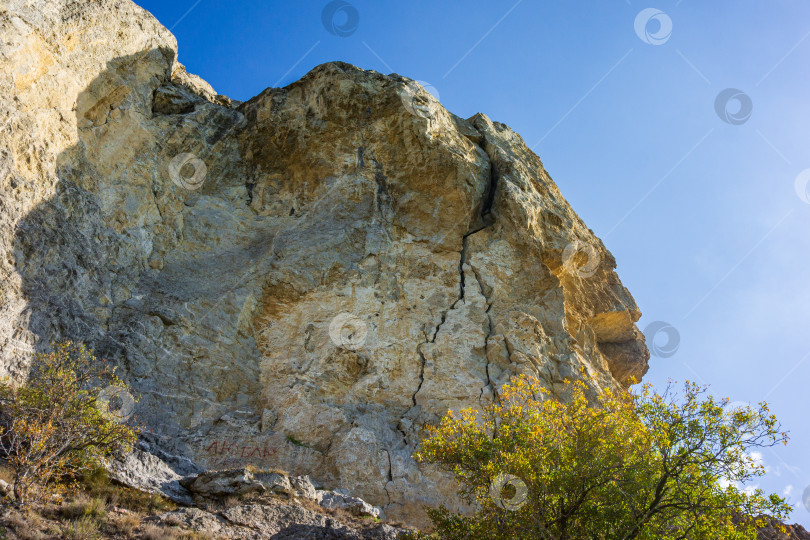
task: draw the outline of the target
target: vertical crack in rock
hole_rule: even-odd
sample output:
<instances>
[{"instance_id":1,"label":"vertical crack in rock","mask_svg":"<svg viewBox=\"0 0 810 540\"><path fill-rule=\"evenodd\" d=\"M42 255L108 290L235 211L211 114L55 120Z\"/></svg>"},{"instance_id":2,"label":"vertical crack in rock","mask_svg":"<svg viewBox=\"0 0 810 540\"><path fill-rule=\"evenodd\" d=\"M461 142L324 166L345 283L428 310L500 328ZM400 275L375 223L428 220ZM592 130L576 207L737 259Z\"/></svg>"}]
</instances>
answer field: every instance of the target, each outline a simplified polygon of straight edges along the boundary
<instances>
[{"instance_id":1,"label":"vertical crack in rock","mask_svg":"<svg viewBox=\"0 0 810 540\"><path fill-rule=\"evenodd\" d=\"M426 365L426 359L421 349L426 343L434 343L441 328L445 322L448 313L457 306L459 302L465 299L465 277L464 266L467 261L467 242L469 237L485 229L492 227L495 223L495 215L492 210L498 185L499 176L494 163L487 152L485 146L485 139L482 134L482 145L478 145L489 161L489 182L481 204L480 218L476 220L476 226L462 236L462 247L460 252L458 269L459 275L459 295L450 307L442 312L440 322L436 327L432 337L417 345L417 353L421 359L421 363L418 386L412 396L413 407L417 405L416 397L424 384L424 373ZM473 270L480 289L487 302L488 330L486 340L492 335L493 326L490 314L491 303L484 290L484 286L477 272ZM491 381L489 377L489 362L487 357L487 364L485 368L487 376L487 382L491 387ZM481 394L482 394L486 387L482 387Z\"/></svg>"},{"instance_id":2,"label":"vertical crack in rock","mask_svg":"<svg viewBox=\"0 0 810 540\"><path fill-rule=\"evenodd\" d=\"M375 164L374 180L377 186L375 197L376 210L379 214L381 223L381 228L389 244L393 244L393 240L388 232L392 227L390 216L385 214L392 212L392 198L388 178L385 174L383 165L372 154L371 159ZM365 166L364 158L365 152L364 146L358 150L358 155L361 167Z\"/></svg>"},{"instance_id":3,"label":"vertical crack in rock","mask_svg":"<svg viewBox=\"0 0 810 540\"><path fill-rule=\"evenodd\" d=\"M421 351L421 346L427 342L422 342L417 347L417 353L420 357L421 363L419 378L419 383L417 387L412 395L412 403L415 408L417 404L416 396L421 389L423 385L424 381L424 372L426 364L426 360L423 353Z\"/></svg>"},{"instance_id":4,"label":"vertical crack in rock","mask_svg":"<svg viewBox=\"0 0 810 540\"><path fill-rule=\"evenodd\" d=\"M485 145L480 147L487 156L490 163L490 180L488 189L482 209L481 216L485 223L483 228L487 228L495 223L495 217L492 210L498 185L499 176L494 162L488 154L485 146L486 142L485 136L482 141Z\"/></svg>"},{"instance_id":5,"label":"vertical crack in rock","mask_svg":"<svg viewBox=\"0 0 810 540\"><path fill-rule=\"evenodd\" d=\"M489 339L492 337L494 328L492 318L490 311L492 307L492 302L486 292L485 285L476 269L471 264L470 267L477 281L482 294L486 300L487 308L485 312L487 316L488 326L487 333L485 337L485 352L486 358L485 371L487 378L487 384L492 390L494 397L498 397L494 386L491 381L489 369ZM487 386L483 386L479 395L479 403L484 391Z\"/></svg>"},{"instance_id":6,"label":"vertical crack in rock","mask_svg":"<svg viewBox=\"0 0 810 540\"><path fill-rule=\"evenodd\" d=\"M499 175L494 162L486 151L486 138L482 136L482 141L481 148L489 159L490 165L490 180L488 188L481 211L481 217L483 224L480 228L464 236L463 242L461 267L465 263L467 242L468 237L485 229L492 227L495 223L496 217L492 210L498 185ZM492 390L494 397L495 389L490 378L489 367L489 356L488 352L489 340L493 333L493 322L490 313L492 302L487 294L484 282L476 269L470 264L470 268L474 274L480 290L486 301L487 305L486 313L488 324L487 333L485 337L485 355L486 359L485 372L487 379L487 384ZM479 394L479 403L486 387L487 386L483 386ZM463 284L464 274L462 267L461 274Z\"/></svg>"},{"instance_id":7,"label":"vertical crack in rock","mask_svg":"<svg viewBox=\"0 0 810 540\"><path fill-rule=\"evenodd\" d=\"M463 271L462 273L462 284L459 296L450 307L442 312L441 319L439 323L436 327L431 338L427 339L417 345L417 353L421 359L421 365L419 379L419 383L412 397L413 406L417 406L416 396L421 389L424 381L424 372L426 364L426 359L421 350L422 346L428 343L434 343L441 327L445 323L447 315L457 304L459 300L463 299Z\"/></svg>"},{"instance_id":8,"label":"vertical crack in rock","mask_svg":"<svg viewBox=\"0 0 810 540\"><path fill-rule=\"evenodd\" d=\"M401 417L399 422L397 422L396 429L399 431L402 436L404 445L407 446L408 442L408 438L406 433L401 424L402 419Z\"/></svg>"},{"instance_id":9,"label":"vertical crack in rock","mask_svg":"<svg viewBox=\"0 0 810 540\"><path fill-rule=\"evenodd\" d=\"M385 452L387 456L388 464L388 469L387 480L383 482L382 488L385 492L386 496L388 500L387 504L391 504L391 495L388 489L388 483L393 481L393 474L392 476L393 468L391 456L391 451L386 448Z\"/></svg>"},{"instance_id":10,"label":"vertical crack in rock","mask_svg":"<svg viewBox=\"0 0 810 540\"><path fill-rule=\"evenodd\" d=\"M393 481L392 472L392 464L391 455L389 450L386 450L386 454L388 459L388 481Z\"/></svg>"}]
</instances>

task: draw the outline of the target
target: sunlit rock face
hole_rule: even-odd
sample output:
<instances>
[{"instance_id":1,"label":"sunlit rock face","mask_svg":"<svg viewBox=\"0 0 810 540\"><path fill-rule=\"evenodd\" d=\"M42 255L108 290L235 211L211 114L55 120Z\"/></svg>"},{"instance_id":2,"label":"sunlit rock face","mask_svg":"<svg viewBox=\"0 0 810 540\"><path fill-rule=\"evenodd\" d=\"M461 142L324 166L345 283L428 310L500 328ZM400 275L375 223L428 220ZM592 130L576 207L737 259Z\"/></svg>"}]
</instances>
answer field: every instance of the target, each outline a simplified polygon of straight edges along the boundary
<instances>
[{"instance_id":1,"label":"sunlit rock face","mask_svg":"<svg viewBox=\"0 0 810 540\"><path fill-rule=\"evenodd\" d=\"M453 115L413 81L336 62L319 66L286 88L270 88L245 103L231 101L177 63L175 38L147 12L125 0L98 0L93 2L5 0L0 5L0 242L2 374L22 379L34 350L45 350L53 340L80 339L117 366L139 395L136 413L153 445L211 468L249 464L310 475L327 488L342 487L384 509L386 517L422 524L424 505L454 505L456 487L449 475L416 464L410 456L426 425L450 410L491 403L510 376L528 372L556 393L564 379L589 375L596 390L624 386L645 373L649 354L637 327L640 310L615 273L615 259L568 205L536 156L511 129L480 114L466 120Z\"/></svg>"}]
</instances>

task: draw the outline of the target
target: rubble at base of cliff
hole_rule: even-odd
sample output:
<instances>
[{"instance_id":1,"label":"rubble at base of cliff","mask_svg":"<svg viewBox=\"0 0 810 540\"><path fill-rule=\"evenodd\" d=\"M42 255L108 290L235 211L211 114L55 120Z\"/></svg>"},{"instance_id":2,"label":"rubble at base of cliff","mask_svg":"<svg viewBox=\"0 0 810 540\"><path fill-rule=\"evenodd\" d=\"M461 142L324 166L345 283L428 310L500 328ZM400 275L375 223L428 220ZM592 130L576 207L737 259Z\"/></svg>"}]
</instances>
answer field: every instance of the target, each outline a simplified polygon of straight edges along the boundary
<instances>
[{"instance_id":1,"label":"rubble at base of cliff","mask_svg":"<svg viewBox=\"0 0 810 540\"><path fill-rule=\"evenodd\" d=\"M108 463L109 477L106 488L100 489L97 482L84 482L76 486L77 491L51 496L51 502L32 504L21 510L9 504L0 508L0 530L6 540L74 538L140 538L168 540L236 539L258 540L262 539L363 540L395 540L415 531L400 524L387 523L381 517L381 510L341 489L331 490L319 489L308 476L289 475L281 471L256 470L252 467L200 472L182 477L159 457L136 448L125 460ZM0 480L0 490L9 490L8 484Z\"/></svg>"}]
</instances>

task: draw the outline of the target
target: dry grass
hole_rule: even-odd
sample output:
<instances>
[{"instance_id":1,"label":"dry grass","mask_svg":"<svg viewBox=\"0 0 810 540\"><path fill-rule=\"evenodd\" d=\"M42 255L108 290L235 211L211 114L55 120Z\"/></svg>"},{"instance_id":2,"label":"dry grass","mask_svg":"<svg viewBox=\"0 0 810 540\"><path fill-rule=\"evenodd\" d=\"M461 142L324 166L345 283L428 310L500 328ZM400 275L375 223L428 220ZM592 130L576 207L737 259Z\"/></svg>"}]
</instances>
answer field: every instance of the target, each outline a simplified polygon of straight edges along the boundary
<instances>
[{"instance_id":1,"label":"dry grass","mask_svg":"<svg viewBox=\"0 0 810 540\"><path fill-rule=\"evenodd\" d=\"M200 508L210 513L215 513L223 511L233 507L252 502L257 502L262 500L267 497L277 497L274 495L268 495L260 493L246 493L239 495L230 495L219 499L199 498L195 500L195 504Z\"/></svg>"},{"instance_id":2,"label":"dry grass","mask_svg":"<svg viewBox=\"0 0 810 540\"><path fill-rule=\"evenodd\" d=\"M241 497L235 496L229 496L223 499L222 504L223 509L231 508L239 505L242 501Z\"/></svg>"},{"instance_id":3,"label":"dry grass","mask_svg":"<svg viewBox=\"0 0 810 540\"><path fill-rule=\"evenodd\" d=\"M0 478L10 484L12 484L15 476L12 468L8 466L6 462L0 462Z\"/></svg>"},{"instance_id":4,"label":"dry grass","mask_svg":"<svg viewBox=\"0 0 810 540\"><path fill-rule=\"evenodd\" d=\"M65 504L59 509L59 513L64 517L70 519L78 519L86 517L94 520L98 522L104 522L107 516L106 507L106 501L99 497L92 497L85 493L79 492L70 502Z\"/></svg>"},{"instance_id":5,"label":"dry grass","mask_svg":"<svg viewBox=\"0 0 810 540\"><path fill-rule=\"evenodd\" d=\"M133 536L136 530L140 527L142 518L136 514L125 514L111 520L111 525L115 528L115 532L127 537Z\"/></svg>"},{"instance_id":6,"label":"dry grass","mask_svg":"<svg viewBox=\"0 0 810 540\"><path fill-rule=\"evenodd\" d=\"M179 533L178 540L211 540L212 537L208 534L194 531L183 531Z\"/></svg>"},{"instance_id":7,"label":"dry grass","mask_svg":"<svg viewBox=\"0 0 810 540\"><path fill-rule=\"evenodd\" d=\"M166 527L151 524L144 527L139 538L147 540L207 540L212 537L208 535L191 531L181 531Z\"/></svg>"},{"instance_id":8,"label":"dry grass","mask_svg":"<svg viewBox=\"0 0 810 540\"><path fill-rule=\"evenodd\" d=\"M97 470L81 480L88 494L94 497L101 498L108 504L122 507L132 511L140 512L149 514L169 511L177 509L177 505L168 499L160 495L145 492L118 485L111 481L107 472L103 470Z\"/></svg>"},{"instance_id":9,"label":"dry grass","mask_svg":"<svg viewBox=\"0 0 810 540\"><path fill-rule=\"evenodd\" d=\"M100 472L81 479L79 490L58 503L54 501L47 504L33 505L28 509L0 508L2 523L9 530L7 535L0 526L0 540L7 538L17 538L21 540L52 540L58 538L77 540L114 539L133 540L142 538L156 540L202 540L212 538L211 534L183 529L183 519L177 516L167 516L160 525L144 521L146 517L176 509L179 507L162 497L111 483L107 475ZM296 505L316 513L327 514L346 525L361 530L368 527L374 519L360 518L340 509L325 510L315 502L307 499L289 499L276 494L264 493L229 497L219 500L199 501L198 506L212 513L243 504L254 503L270 505Z\"/></svg>"},{"instance_id":10,"label":"dry grass","mask_svg":"<svg viewBox=\"0 0 810 540\"><path fill-rule=\"evenodd\" d=\"M99 524L97 520L89 516L85 516L74 521L63 528L64 538L75 540L95 540L100 538Z\"/></svg>"},{"instance_id":11,"label":"dry grass","mask_svg":"<svg viewBox=\"0 0 810 540\"><path fill-rule=\"evenodd\" d=\"M353 515L347 511L339 508L333 508L329 509L321 507L318 503L310 499L296 498L294 502L296 505L316 513L327 514L345 523L360 523L367 522L370 517L367 519ZM290 504L290 501L285 501L284 504Z\"/></svg>"},{"instance_id":12,"label":"dry grass","mask_svg":"<svg viewBox=\"0 0 810 540\"><path fill-rule=\"evenodd\" d=\"M44 523L43 518L38 514L30 509L26 509L21 512L15 509L10 509L3 515L3 524L7 527L14 531L17 537L23 540L42 540L45 536L41 533Z\"/></svg>"},{"instance_id":13,"label":"dry grass","mask_svg":"<svg viewBox=\"0 0 810 540\"><path fill-rule=\"evenodd\" d=\"M177 505L162 496L143 492L112 483L105 471L98 471L79 480L79 490L63 500L55 501L48 504L34 504L22 511L11 508L4 510L2 523L12 532L11 537L23 540L50 540L56 538L67 538L75 540L89 540L103 538L130 539L141 538L142 521L145 516L177 509ZM160 533L160 538L175 539L193 538L182 532L166 529ZM5 538L0 527L0 540Z\"/></svg>"},{"instance_id":14,"label":"dry grass","mask_svg":"<svg viewBox=\"0 0 810 540\"><path fill-rule=\"evenodd\" d=\"M244 468L254 474L278 474L286 476L290 476L289 473L280 469L272 468L258 468L252 464L248 464Z\"/></svg>"},{"instance_id":15,"label":"dry grass","mask_svg":"<svg viewBox=\"0 0 810 540\"><path fill-rule=\"evenodd\" d=\"M174 540L176 537L173 531L169 529L155 525L149 524L144 527L142 531L142 538L146 540Z\"/></svg>"},{"instance_id":16,"label":"dry grass","mask_svg":"<svg viewBox=\"0 0 810 540\"><path fill-rule=\"evenodd\" d=\"M184 523L183 522L182 518L177 515L174 514L167 516L164 521L169 526L180 526Z\"/></svg>"}]
</instances>

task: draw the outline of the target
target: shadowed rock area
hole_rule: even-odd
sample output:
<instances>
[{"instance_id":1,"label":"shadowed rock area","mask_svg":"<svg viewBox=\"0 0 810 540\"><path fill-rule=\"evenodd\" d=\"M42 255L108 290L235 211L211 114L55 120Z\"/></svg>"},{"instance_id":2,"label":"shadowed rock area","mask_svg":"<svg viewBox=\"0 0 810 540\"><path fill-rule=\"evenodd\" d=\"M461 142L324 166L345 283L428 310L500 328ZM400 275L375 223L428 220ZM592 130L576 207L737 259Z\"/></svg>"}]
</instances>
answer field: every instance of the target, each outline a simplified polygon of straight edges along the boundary
<instances>
[{"instance_id":1,"label":"shadowed rock area","mask_svg":"<svg viewBox=\"0 0 810 540\"><path fill-rule=\"evenodd\" d=\"M150 429L145 439L167 459L215 470L251 465L310 476L326 489L342 488L381 509L384 517L424 525L424 504L461 508L453 478L410 458L426 424L436 422L446 411L490 403L513 374L534 374L554 393L564 379L589 374L597 388L625 387L646 372L649 353L635 324L641 313L615 272L616 261L565 201L540 160L514 131L480 113L466 120L455 116L412 80L335 62L322 65L286 88L270 88L243 104L220 95L178 63L176 39L148 13L127 0L83 2L7 0L0 8L0 251L0 374L23 379L32 354L63 338L85 342L117 366L139 395L136 417Z\"/></svg>"}]
</instances>

